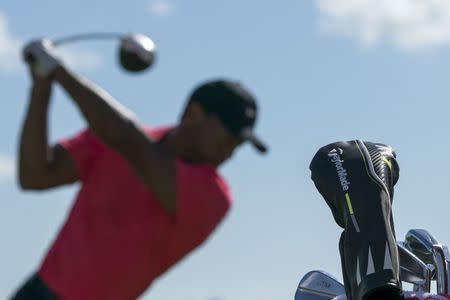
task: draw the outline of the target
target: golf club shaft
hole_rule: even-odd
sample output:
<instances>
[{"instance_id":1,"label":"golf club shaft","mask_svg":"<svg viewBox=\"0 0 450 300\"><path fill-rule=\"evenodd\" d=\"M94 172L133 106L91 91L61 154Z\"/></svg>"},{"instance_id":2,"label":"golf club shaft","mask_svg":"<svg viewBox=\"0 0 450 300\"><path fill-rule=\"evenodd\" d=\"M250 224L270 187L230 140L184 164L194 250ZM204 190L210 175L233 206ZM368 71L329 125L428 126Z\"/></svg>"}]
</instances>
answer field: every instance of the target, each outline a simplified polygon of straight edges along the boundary
<instances>
[{"instance_id":1,"label":"golf club shaft","mask_svg":"<svg viewBox=\"0 0 450 300\"><path fill-rule=\"evenodd\" d=\"M417 291L426 292L430 292L431 277L432 277L431 271L425 263L420 260L417 256L404 246L403 242L397 242L400 262L400 275L403 281L412 283Z\"/></svg>"},{"instance_id":2,"label":"golf club shaft","mask_svg":"<svg viewBox=\"0 0 450 300\"><path fill-rule=\"evenodd\" d=\"M446 246L440 245L433 245L433 250L436 264L437 268L437 289L439 293L445 294L449 293L449 273L450 255Z\"/></svg>"},{"instance_id":3,"label":"golf club shaft","mask_svg":"<svg viewBox=\"0 0 450 300\"><path fill-rule=\"evenodd\" d=\"M85 33L73 35L52 40L54 46L59 46L64 44L69 43L85 40L115 39L120 38L124 35L123 34L115 32L98 32L94 33Z\"/></svg>"},{"instance_id":4,"label":"golf club shaft","mask_svg":"<svg viewBox=\"0 0 450 300\"><path fill-rule=\"evenodd\" d=\"M407 241L406 246L421 259L427 263L432 263L436 270L437 289L439 293L448 293L450 284L449 275L450 254L448 252L448 248L438 243L438 242L428 231L421 229L413 229L408 232L405 239Z\"/></svg>"}]
</instances>

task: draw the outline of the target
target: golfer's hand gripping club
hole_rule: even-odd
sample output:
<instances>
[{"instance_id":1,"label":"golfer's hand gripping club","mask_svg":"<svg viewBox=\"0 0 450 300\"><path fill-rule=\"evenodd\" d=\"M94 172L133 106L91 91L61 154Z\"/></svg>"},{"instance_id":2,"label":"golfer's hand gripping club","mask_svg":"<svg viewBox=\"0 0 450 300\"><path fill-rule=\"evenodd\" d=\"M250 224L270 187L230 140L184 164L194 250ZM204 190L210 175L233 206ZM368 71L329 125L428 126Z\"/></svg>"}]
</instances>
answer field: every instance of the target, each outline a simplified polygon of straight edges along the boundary
<instances>
[{"instance_id":1,"label":"golfer's hand gripping club","mask_svg":"<svg viewBox=\"0 0 450 300\"><path fill-rule=\"evenodd\" d=\"M26 45L23 50L23 58L31 67L37 76L44 78L49 77L61 64L61 63L54 53L54 49L51 41L47 39L41 39L32 41Z\"/></svg>"}]
</instances>

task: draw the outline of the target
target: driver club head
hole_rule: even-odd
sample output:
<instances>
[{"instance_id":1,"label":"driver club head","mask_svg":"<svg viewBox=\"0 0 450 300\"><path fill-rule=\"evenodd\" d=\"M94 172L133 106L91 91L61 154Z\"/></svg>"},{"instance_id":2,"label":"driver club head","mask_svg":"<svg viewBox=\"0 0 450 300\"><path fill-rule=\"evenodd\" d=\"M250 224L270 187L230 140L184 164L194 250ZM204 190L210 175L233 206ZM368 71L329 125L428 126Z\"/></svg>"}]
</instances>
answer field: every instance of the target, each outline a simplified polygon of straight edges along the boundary
<instances>
[{"instance_id":1,"label":"driver club head","mask_svg":"<svg viewBox=\"0 0 450 300\"><path fill-rule=\"evenodd\" d=\"M295 300L329 300L339 295L345 294L345 289L343 285L335 278L331 275L323 271L314 270L308 273L302 278L297 288L295 296Z\"/></svg>"},{"instance_id":2,"label":"driver club head","mask_svg":"<svg viewBox=\"0 0 450 300\"><path fill-rule=\"evenodd\" d=\"M119 61L121 66L126 70L132 72L139 72L147 69L154 63L156 54L156 48L154 43L148 36L141 34L128 34L130 35L125 35L120 39L119 52Z\"/></svg>"}]
</instances>

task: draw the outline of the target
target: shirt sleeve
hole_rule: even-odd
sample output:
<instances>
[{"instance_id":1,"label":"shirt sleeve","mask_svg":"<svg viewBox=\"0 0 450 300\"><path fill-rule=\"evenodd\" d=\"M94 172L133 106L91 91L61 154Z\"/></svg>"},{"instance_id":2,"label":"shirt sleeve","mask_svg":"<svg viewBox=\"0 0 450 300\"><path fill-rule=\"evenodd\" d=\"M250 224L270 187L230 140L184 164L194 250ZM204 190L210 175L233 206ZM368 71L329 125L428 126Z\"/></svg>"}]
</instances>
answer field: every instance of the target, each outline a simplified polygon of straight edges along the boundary
<instances>
[{"instance_id":1,"label":"shirt sleeve","mask_svg":"<svg viewBox=\"0 0 450 300\"><path fill-rule=\"evenodd\" d=\"M212 166L189 164L181 161L176 161L177 185L177 206L176 223L186 228L193 229L199 234L205 236L212 232L221 221L228 211L232 203L232 199L231 194L227 185Z\"/></svg>"},{"instance_id":2,"label":"shirt sleeve","mask_svg":"<svg viewBox=\"0 0 450 300\"><path fill-rule=\"evenodd\" d=\"M68 151L74 161L77 170L81 180L86 179L93 164L95 160L97 155L102 152L105 147L90 129L86 129L73 137L59 141L58 144Z\"/></svg>"}]
</instances>

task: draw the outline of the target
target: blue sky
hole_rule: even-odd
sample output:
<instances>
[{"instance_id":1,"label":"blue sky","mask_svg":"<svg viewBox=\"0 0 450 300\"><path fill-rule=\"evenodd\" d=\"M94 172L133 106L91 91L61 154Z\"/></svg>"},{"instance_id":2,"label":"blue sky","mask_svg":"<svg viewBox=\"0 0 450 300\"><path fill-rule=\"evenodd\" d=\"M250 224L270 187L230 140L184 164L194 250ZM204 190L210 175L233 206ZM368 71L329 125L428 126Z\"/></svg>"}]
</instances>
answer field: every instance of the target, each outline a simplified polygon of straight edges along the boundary
<instances>
[{"instance_id":1,"label":"blue sky","mask_svg":"<svg viewBox=\"0 0 450 300\"><path fill-rule=\"evenodd\" d=\"M116 43L112 41L82 43L60 49L63 59L77 71L101 85L149 125L162 125L176 122L185 100L194 85L206 79L225 76L241 80L258 98L261 107L256 131L272 146L269 156L258 156L251 147L245 145L221 171L231 185L235 199L235 205L225 221L207 243L159 279L142 299L231 300L292 299L300 277L310 269L323 269L341 278L337 244L340 231L309 177L308 164L318 148L333 141L358 138L391 144L397 151L401 172L393 206L398 238L402 239L409 228L427 228L443 244L450 244L448 187L450 166L448 124L450 86L448 82L450 66L450 2L435 0L388 0L236 1L192 1L168 0L119 2L103 1L44 1L24 3L6 0L0 4L0 88L3 104L0 114L0 239L0 298L4 299L37 267L70 208L78 186L63 187L47 192L21 192L15 181L15 163L19 131L26 106L30 80L20 59L20 48L26 40L45 36L53 38L75 33L98 31L141 32L150 36L158 46L158 59L151 71L138 75L129 75L118 68L116 60ZM52 142L76 132L85 126L79 114L68 98L57 88L52 98L50 135Z\"/></svg>"}]
</instances>

